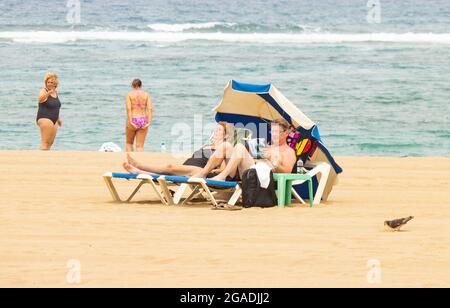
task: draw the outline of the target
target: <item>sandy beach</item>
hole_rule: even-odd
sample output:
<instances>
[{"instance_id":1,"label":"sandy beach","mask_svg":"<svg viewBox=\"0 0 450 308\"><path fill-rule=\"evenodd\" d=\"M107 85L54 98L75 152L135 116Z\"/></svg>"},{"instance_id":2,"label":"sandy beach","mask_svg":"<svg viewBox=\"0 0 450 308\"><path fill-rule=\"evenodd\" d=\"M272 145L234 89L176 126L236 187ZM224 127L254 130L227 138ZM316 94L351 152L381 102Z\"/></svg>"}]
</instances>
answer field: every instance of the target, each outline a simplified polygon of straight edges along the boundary
<instances>
[{"instance_id":1,"label":"sandy beach","mask_svg":"<svg viewBox=\"0 0 450 308\"><path fill-rule=\"evenodd\" d=\"M120 171L124 154L81 152L64 152L0 151L0 287L227 287L450 287L450 158L390 158L336 157L344 171L328 202L313 209L301 206L282 209L252 209L235 212L213 211L205 204L169 208L159 203L148 187L137 196L137 202L127 205L113 203L101 176L105 171ZM386 233L383 227L383 220L410 216L416 217L401 233ZM368 260L378 260L381 265L381 284L370 284L367 279ZM81 284L67 283L68 260L79 260L81 267ZM144 153L136 157L154 163L177 162L160 154ZM119 184L121 191L130 191L134 183Z\"/></svg>"}]
</instances>

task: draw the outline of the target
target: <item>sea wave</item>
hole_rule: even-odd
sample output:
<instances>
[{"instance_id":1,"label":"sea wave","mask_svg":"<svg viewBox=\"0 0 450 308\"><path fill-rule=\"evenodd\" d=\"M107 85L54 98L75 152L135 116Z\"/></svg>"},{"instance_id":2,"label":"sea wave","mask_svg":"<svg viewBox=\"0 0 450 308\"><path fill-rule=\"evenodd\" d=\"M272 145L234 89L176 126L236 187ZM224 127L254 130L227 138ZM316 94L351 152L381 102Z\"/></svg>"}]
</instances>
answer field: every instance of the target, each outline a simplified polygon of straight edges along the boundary
<instances>
[{"instance_id":1,"label":"sea wave","mask_svg":"<svg viewBox=\"0 0 450 308\"><path fill-rule=\"evenodd\" d=\"M15 32L0 32L0 40L4 40L22 43L62 43L78 41L122 41L174 43L188 41L215 41L229 43L244 43L267 44L287 43L296 44L321 43L327 44L338 43L352 43L375 42L397 43L420 44L450 44L450 33L367 33L363 34L357 33L348 34L330 33L304 33L298 34L276 33L197 33L175 32L148 32L144 31L138 32L112 31L20 31Z\"/></svg>"},{"instance_id":2,"label":"sea wave","mask_svg":"<svg viewBox=\"0 0 450 308\"><path fill-rule=\"evenodd\" d=\"M243 23L221 22L208 22L204 23L195 23L173 24L157 23L148 25L148 28L155 32L166 32L170 33L177 32L207 32L212 33L216 32L237 33L311 33L323 32L321 28L302 24L286 24L264 25L253 23Z\"/></svg>"},{"instance_id":3,"label":"sea wave","mask_svg":"<svg viewBox=\"0 0 450 308\"><path fill-rule=\"evenodd\" d=\"M152 24L148 25L149 28L157 32L182 32L190 30L191 30L213 29L219 26L230 27L231 27L237 24L232 23L216 22L208 22L206 23L196 23L174 24L163 24L165 23Z\"/></svg>"}]
</instances>

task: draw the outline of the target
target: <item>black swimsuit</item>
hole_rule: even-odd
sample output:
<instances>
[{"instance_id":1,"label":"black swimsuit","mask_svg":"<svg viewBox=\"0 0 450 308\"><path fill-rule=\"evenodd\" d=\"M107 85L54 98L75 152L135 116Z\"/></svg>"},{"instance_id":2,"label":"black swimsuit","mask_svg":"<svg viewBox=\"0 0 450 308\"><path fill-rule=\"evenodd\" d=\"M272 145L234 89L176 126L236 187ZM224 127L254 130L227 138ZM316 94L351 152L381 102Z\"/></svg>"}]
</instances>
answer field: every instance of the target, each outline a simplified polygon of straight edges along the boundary
<instances>
[{"instance_id":1,"label":"black swimsuit","mask_svg":"<svg viewBox=\"0 0 450 308\"><path fill-rule=\"evenodd\" d=\"M208 163L209 160L214 153L215 151L214 149L202 148L194 153L192 157L185 161L183 165L188 166L192 166L201 168L205 168Z\"/></svg>"},{"instance_id":2,"label":"black swimsuit","mask_svg":"<svg viewBox=\"0 0 450 308\"><path fill-rule=\"evenodd\" d=\"M39 103L39 107L36 121L38 121L41 119L47 119L51 120L54 124L56 124L59 118L60 111L61 107L61 103L58 96L55 98L50 95L45 103Z\"/></svg>"},{"instance_id":3,"label":"black swimsuit","mask_svg":"<svg viewBox=\"0 0 450 308\"><path fill-rule=\"evenodd\" d=\"M201 168L205 168L208 163L209 160L216 150L213 149L203 148L194 153L192 157L187 160L183 165L188 166L192 166ZM238 172L234 178L228 177L227 177L226 181L240 181L240 177ZM212 178L218 175L219 174L212 173L208 174L207 178Z\"/></svg>"}]
</instances>

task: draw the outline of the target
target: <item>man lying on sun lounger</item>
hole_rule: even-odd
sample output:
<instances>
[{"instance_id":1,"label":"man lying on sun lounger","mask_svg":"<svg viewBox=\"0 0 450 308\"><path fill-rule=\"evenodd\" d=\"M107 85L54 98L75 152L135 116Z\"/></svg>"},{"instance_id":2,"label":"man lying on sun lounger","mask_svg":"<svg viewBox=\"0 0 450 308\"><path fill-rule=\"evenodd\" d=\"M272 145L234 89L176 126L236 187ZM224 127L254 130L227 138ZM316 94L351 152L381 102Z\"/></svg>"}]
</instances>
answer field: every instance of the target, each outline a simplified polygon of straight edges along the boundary
<instances>
[{"instance_id":1,"label":"man lying on sun lounger","mask_svg":"<svg viewBox=\"0 0 450 308\"><path fill-rule=\"evenodd\" d=\"M192 176L199 174L207 166L217 173L221 172L225 167L230 158L233 151L233 145L229 142L234 136L234 126L225 122L219 122L215 129L211 145L204 146L204 147L194 153L193 156L181 165L171 164L160 166L143 164L137 161L128 153L127 160L123 165L124 169L130 173L135 174L147 174L151 173L165 175Z\"/></svg>"},{"instance_id":2,"label":"man lying on sun lounger","mask_svg":"<svg viewBox=\"0 0 450 308\"><path fill-rule=\"evenodd\" d=\"M292 173L296 163L297 159L295 151L287 145L287 138L290 132L290 125L284 120L278 120L271 123L271 145L263 150L263 159L255 159L249 152L244 145L238 144L234 149L231 158L226 163L224 170L211 180L225 181L231 178L235 180L242 177L245 171L253 167L258 163L262 163L267 164L272 171L276 173ZM217 157L213 162L211 159L202 171L193 176L206 178L215 167L213 167L221 163Z\"/></svg>"}]
</instances>

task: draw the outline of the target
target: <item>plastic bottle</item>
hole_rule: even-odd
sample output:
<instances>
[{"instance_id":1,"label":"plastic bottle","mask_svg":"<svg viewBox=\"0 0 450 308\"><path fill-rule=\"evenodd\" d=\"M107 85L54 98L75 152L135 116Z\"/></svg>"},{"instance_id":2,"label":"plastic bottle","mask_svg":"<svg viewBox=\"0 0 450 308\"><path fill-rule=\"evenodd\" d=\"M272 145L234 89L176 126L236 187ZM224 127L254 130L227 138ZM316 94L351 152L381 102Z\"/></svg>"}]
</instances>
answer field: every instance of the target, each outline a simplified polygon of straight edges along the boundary
<instances>
[{"instance_id":1,"label":"plastic bottle","mask_svg":"<svg viewBox=\"0 0 450 308\"><path fill-rule=\"evenodd\" d=\"M304 168L303 170L304 164L302 160L303 159L299 159L297 163L297 173L299 174L303 174L304 172Z\"/></svg>"}]
</instances>

